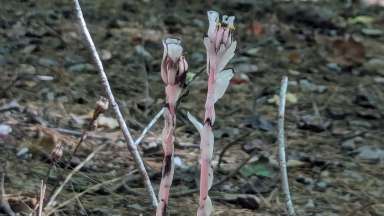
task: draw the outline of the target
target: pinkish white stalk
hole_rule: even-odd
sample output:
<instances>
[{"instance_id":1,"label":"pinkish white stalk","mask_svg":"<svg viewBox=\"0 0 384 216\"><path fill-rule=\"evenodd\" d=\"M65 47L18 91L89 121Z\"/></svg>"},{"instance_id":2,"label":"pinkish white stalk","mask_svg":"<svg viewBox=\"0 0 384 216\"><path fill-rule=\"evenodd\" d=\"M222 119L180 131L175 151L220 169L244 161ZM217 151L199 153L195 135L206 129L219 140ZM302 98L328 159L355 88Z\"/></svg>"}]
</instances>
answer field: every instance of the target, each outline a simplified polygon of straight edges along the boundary
<instances>
[{"instance_id":1,"label":"pinkish white stalk","mask_svg":"<svg viewBox=\"0 0 384 216\"><path fill-rule=\"evenodd\" d=\"M231 69L224 70L224 68L231 59L233 58L237 43L233 41L232 34L234 27L233 23L235 18L234 16L229 16L223 15L221 23L219 19L219 14L215 11L208 11L209 27L207 37L204 38L204 43L206 48L207 54L208 91L205 106L205 111L204 124L199 123L190 113L188 116L190 120L198 130L201 137L200 148L201 152L200 159L200 164L201 168L200 173L200 187L199 208L197 212L197 216L207 216L212 214L213 208L208 192L212 185L213 179L213 169L211 163L213 154L214 140L212 129L215 119L215 110L214 105L224 94L229 84L230 80L233 76L233 70Z\"/></svg>"},{"instance_id":2,"label":"pinkish white stalk","mask_svg":"<svg viewBox=\"0 0 384 216\"><path fill-rule=\"evenodd\" d=\"M176 121L176 103L179 98L185 82L188 65L184 56L182 55L183 51L180 40L172 38L168 38L163 41L164 51L161 67L161 76L163 81L166 85L165 91L166 93L166 99L167 105L164 112L164 126L162 134L162 142L164 154L162 173L162 177L159 192L159 204L156 213L157 216L162 216L166 215L171 184L172 184L174 172L174 143L175 137L174 137Z\"/></svg>"}]
</instances>

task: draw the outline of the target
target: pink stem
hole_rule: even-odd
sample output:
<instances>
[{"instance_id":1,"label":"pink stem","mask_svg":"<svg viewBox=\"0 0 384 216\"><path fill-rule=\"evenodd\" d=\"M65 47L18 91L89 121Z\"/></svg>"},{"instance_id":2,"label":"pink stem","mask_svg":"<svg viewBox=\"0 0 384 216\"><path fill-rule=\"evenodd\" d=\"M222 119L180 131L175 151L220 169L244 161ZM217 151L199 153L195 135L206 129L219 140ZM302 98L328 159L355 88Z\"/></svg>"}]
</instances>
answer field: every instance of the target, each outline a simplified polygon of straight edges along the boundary
<instances>
[{"instance_id":1,"label":"pink stem","mask_svg":"<svg viewBox=\"0 0 384 216\"><path fill-rule=\"evenodd\" d=\"M201 135L201 140L200 147L201 151L200 160L200 168L201 166L200 175L200 185L199 208L197 214L199 216L207 216L205 208L206 200L208 197L208 192L211 186L209 182L210 174L212 171L211 160L212 162L212 156L209 152L210 145L215 144L210 142L209 134L212 133L212 126L215 120L214 94L214 87L216 76L216 65L214 61L210 62L208 82L208 88L206 101L205 108L205 113L203 133ZM213 176L210 177L213 178Z\"/></svg>"},{"instance_id":2,"label":"pink stem","mask_svg":"<svg viewBox=\"0 0 384 216\"><path fill-rule=\"evenodd\" d=\"M174 172L174 142L175 136L174 138L176 119L175 104L169 102L167 107L164 113L164 125L162 137L162 140L164 155L162 173L162 177L160 185L159 194L159 204L156 212L156 216L165 216L168 204L168 201L170 192L170 188L172 184Z\"/></svg>"}]
</instances>

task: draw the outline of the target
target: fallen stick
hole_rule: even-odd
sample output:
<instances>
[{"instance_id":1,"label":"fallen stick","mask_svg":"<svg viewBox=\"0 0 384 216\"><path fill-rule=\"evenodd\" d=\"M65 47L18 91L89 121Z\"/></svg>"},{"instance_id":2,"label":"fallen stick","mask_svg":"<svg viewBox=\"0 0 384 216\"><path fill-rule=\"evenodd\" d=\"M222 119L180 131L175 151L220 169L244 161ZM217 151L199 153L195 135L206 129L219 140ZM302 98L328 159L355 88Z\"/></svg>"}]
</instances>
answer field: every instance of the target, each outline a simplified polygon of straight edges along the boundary
<instances>
[{"instance_id":1,"label":"fallen stick","mask_svg":"<svg viewBox=\"0 0 384 216\"><path fill-rule=\"evenodd\" d=\"M43 180L41 183L40 193L38 211L38 216L43 216L43 207L45 196L46 189L46 185Z\"/></svg>"},{"instance_id":2,"label":"fallen stick","mask_svg":"<svg viewBox=\"0 0 384 216\"><path fill-rule=\"evenodd\" d=\"M11 208L6 197L5 196L5 191L4 184L5 174L3 173L1 173L0 191L0 210L1 208L4 212L10 216L16 216L16 214Z\"/></svg>"},{"instance_id":3,"label":"fallen stick","mask_svg":"<svg viewBox=\"0 0 384 216\"><path fill-rule=\"evenodd\" d=\"M284 76L281 82L280 97L279 103L278 120L278 133L279 155L279 163L281 175L281 179L282 189L285 196L285 202L288 213L289 216L296 216L295 212L291 198L289 187L287 171L287 167L285 149L285 140L284 121L285 109L286 99L286 95L288 84L288 80L287 76Z\"/></svg>"},{"instance_id":4,"label":"fallen stick","mask_svg":"<svg viewBox=\"0 0 384 216\"><path fill-rule=\"evenodd\" d=\"M151 200L153 206L157 207L158 204L156 196L149 177L144 165L144 163L137 148L130 132L126 124L122 114L115 99L110 86L100 58L97 52L96 48L89 32L86 25L80 5L78 0L73 0L75 5L75 10L77 19L80 26L81 33L82 33L85 39L86 44L92 55L95 64L101 78L102 85L112 107L114 111L119 124L122 131L127 144L128 149L132 155L138 169L142 177L147 190Z\"/></svg>"}]
</instances>

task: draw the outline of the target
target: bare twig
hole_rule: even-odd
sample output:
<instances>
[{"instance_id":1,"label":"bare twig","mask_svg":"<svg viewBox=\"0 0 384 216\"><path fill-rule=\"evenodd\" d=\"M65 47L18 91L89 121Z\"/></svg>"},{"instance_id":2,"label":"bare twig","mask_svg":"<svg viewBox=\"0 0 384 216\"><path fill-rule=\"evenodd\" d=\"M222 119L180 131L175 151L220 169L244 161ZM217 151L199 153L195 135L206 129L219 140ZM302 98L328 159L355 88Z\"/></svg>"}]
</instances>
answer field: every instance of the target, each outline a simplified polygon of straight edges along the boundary
<instances>
[{"instance_id":1,"label":"bare twig","mask_svg":"<svg viewBox=\"0 0 384 216\"><path fill-rule=\"evenodd\" d=\"M63 128L51 128L61 133L67 134L75 136L80 136L80 138L83 134L83 132L75 130ZM87 138L100 139L106 139L106 137L104 133L104 137L102 133L98 132L97 134L93 133L94 134L89 134L88 133Z\"/></svg>"},{"instance_id":2,"label":"bare twig","mask_svg":"<svg viewBox=\"0 0 384 216\"><path fill-rule=\"evenodd\" d=\"M6 197L5 196L5 190L4 185L5 173L2 172L1 174L0 191L0 209L2 209L7 215L12 216L16 216L15 212L12 210L10 206Z\"/></svg>"},{"instance_id":3,"label":"bare twig","mask_svg":"<svg viewBox=\"0 0 384 216\"><path fill-rule=\"evenodd\" d=\"M74 149L71 155L71 159L74 156L81 145L88 136L88 132L93 130L96 128L97 124L96 122L99 116L103 113L108 110L109 104L107 99L103 97L102 97L96 102L96 106L94 110L92 119L91 119L86 130L84 130L78 143Z\"/></svg>"},{"instance_id":4,"label":"bare twig","mask_svg":"<svg viewBox=\"0 0 384 216\"><path fill-rule=\"evenodd\" d=\"M101 145L97 148L90 154L88 156L85 160L76 166L67 176L63 183L61 183L60 187L58 187L50 198L48 204L47 202L47 207L49 207L53 205L53 203L58 195L62 190L66 184L76 172L77 172L90 160L96 155L96 153L103 149L106 145L104 144L105 145Z\"/></svg>"},{"instance_id":5,"label":"bare twig","mask_svg":"<svg viewBox=\"0 0 384 216\"><path fill-rule=\"evenodd\" d=\"M75 5L76 13L77 18L80 26L81 33L84 35L86 44L92 54L93 59L98 71L101 78L102 85L113 109L115 113L117 119L122 130L125 140L126 140L128 149L132 155L139 171L142 176L153 206L158 207L157 199L151 183L150 179L146 170L142 159L136 145L128 128L125 122L121 112L116 102L109 84L108 79L104 70L102 63L90 34L87 28L86 23L84 19L80 5L78 0L73 0Z\"/></svg>"},{"instance_id":6,"label":"bare twig","mask_svg":"<svg viewBox=\"0 0 384 216\"><path fill-rule=\"evenodd\" d=\"M279 162L281 175L281 179L282 189L285 196L286 206L288 213L289 216L296 216L295 212L291 198L289 187L287 171L287 167L285 149L285 140L284 121L285 107L286 99L286 95L288 84L288 80L287 76L284 76L281 82L280 96L278 116L278 133L279 155Z\"/></svg>"},{"instance_id":7,"label":"bare twig","mask_svg":"<svg viewBox=\"0 0 384 216\"><path fill-rule=\"evenodd\" d=\"M40 193L39 202L39 207L38 216L43 216L43 207L45 196L46 189L46 185L43 180L41 183Z\"/></svg>"},{"instance_id":8,"label":"bare twig","mask_svg":"<svg viewBox=\"0 0 384 216\"><path fill-rule=\"evenodd\" d=\"M146 134L152 127L162 115L164 112L164 108L162 108L154 117L143 130L140 136L136 139L135 144L135 145L139 145L142 140Z\"/></svg>"},{"instance_id":9,"label":"bare twig","mask_svg":"<svg viewBox=\"0 0 384 216\"><path fill-rule=\"evenodd\" d=\"M96 102L96 106L93 113L93 116L88 125L86 130L84 130L81 134L80 140L78 142L74 149L71 153L69 157L64 163L65 165L64 170L65 170L70 167L70 163L76 154L79 148L86 138L88 138L88 132L93 130L96 128L97 124L96 122L99 116L107 110L109 105L107 99L102 97ZM50 155L51 165L48 170L46 177L46 182L48 182L50 176L51 170L55 167L57 162L60 160L63 155L63 145L60 141L60 143L55 142L55 146L52 151ZM55 191L59 185L59 181L56 181L55 186L54 186L52 191ZM64 178L62 173L59 177L60 181Z\"/></svg>"}]
</instances>

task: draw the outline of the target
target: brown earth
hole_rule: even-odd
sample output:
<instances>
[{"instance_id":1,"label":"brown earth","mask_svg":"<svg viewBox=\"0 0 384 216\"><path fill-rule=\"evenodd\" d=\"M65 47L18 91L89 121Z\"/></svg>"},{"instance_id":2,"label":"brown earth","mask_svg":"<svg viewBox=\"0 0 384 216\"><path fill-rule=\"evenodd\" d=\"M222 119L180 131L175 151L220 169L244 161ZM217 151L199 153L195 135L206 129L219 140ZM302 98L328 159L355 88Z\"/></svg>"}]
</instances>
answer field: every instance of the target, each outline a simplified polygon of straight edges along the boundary
<instances>
[{"instance_id":1,"label":"brown earth","mask_svg":"<svg viewBox=\"0 0 384 216\"><path fill-rule=\"evenodd\" d=\"M276 157L277 148L276 135L277 103L281 77L287 74L290 80L287 98L286 127L289 176L294 204L299 215L329 216L334 215L384 216L384 145L383 141L384 113L384 9L376 7L366 7L356 3L349 5L344 1L259 1L245 0L223 1L197 1L109 0L81 1L85 18L102 58L113 90L135 138L164 104L163 84L160 78L159 70L162 53L161 39L170 34L182 38L190 69L189 78L199 75L188 87L189 93L179 105L176 138L176 157L181 161L176 169L169 209L170 215L194 215L197 207L198 193L184 193L198 187L198 134L186 118L186 112L202 118L206 89L206 72L200 73L205 64L205 52L202 40L207 28L206 10L211 9L236 16L235 36L239 46L235 57L229 65L237 71L226 94L217 104L217 120L215 126L215 182L224 179L251 155L251 160L234 175L211 190L216 215L284 215L284 200L279 187L280 183ZM2 0L0 8L0 124L10 126L13 132L0 138L0 162L6 171L5 192L14 211L26 214L37 198L41 180L45 180L49 167L48 157L55 143L62 142L65 146L64 158L68 158L68 150L75 145L90 119L97 99L103 94L98 75L76 29L72 1L48 0ZM154 215L142 184L110 109L97 128L80 148L71 163L74 167L100 144L109 144L75 176L57 199L60 203L101 182L120 177L117 181L85 194L58 211L56 215ZM161 119L141 143L141 149L154 185L159 185L162 158ZM72 170L59 163L51 172L46 193L50 193L61 175ZM222 150L226 149L220 168L216 167ZM133 171L128 177L121 177Z\"/></svg>"}]
</instances>

